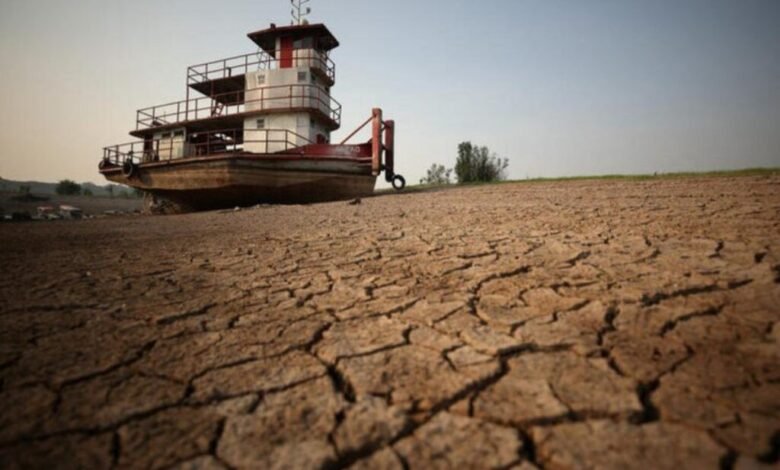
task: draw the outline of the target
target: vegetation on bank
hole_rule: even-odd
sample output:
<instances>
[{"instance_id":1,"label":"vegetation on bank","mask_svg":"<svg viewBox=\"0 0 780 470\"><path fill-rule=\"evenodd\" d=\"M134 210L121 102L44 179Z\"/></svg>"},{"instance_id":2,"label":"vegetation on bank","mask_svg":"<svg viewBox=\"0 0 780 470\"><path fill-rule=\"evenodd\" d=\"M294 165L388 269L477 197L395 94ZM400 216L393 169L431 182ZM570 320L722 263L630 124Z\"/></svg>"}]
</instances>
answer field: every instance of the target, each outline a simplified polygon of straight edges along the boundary
<instances>
[{"instance_id":1,"label":"vegetation on bank","mask_svg":"<svg viewBox=\"0 0 780 470\"><path fill-rule=\"evenodd\" d=\"M548 177L528 178L524 180L511 180L505 182L545 182L568 181L591 180L634 180L639 181L666 178L707 177L726 177L749 176L780 176L780 168L748 168L747 169L692 172L679 172L644 174L621 174L591 175L564 177Z\"/></svg>"},{"instance_id":2,"label":"vegetation on bank","mask_svg":"<svg viewBox=\"0 0 780 470\"><path fill-rule=\"evenodd\" d=\"M60 181L57 185L55 189L56 194L63 196L80 196L94 197L94 191L89 187L83 186L71 180L66 179ZM110 184L104 187L105 192L109 198L119 197L122 198L138 198L143 196L142 192L136 189L122 187Z\"/></svg>"},{"instance_id":3,"label":"vegetation on bank","mask_svg":"<svg viewBox=\"0 0 780 470\"><path fill-rule=\"evenodd\" d=\"M759 167L734 170L726 170L695 172L678 172L647 174L619 174L572 176L568 177L544 177L530 178L515 180L502 180L489 183L480 182L468 183L469 186L488 184L529 183L535 183L597 180L636 181L645 181L657 179L691 178L704 177L732 177L755 176L780 176L780 167L768 168ZM443 186L439 184L433 184L421 183L421 184L409 187L405 191L422 191Z\"/></svg>"},{"instance_id":4,"label":"vegetation on bank","mask_svg":"<svg viewBox=\"0 0 780 470\"><path fill-rule=\"evenodd\" d=\"M508 159L501 159L486 146L479 146L467 141L459 144L457 157L454 169L448 169L443 165L434 163L427 171L427 176L421 179L420 184L436 186L451 184L451 175L454 171L458 184L485 183L500 181L506 179L506 170L509 164Z\"/></svg>"},{"instance_id":5,"label":"vegetation on bank","mask_svg":"<svg viewBox=\"0 0 780 470\"><path fill-rule=\"evenodd\" d=\"M127 186L116 184L110 184L100 185L88 182L82 183L77 183L68 179L64 179L54 183L35 181L17 181L5 179L0 176L0 193L9 194L20 197L26 197L69 196L82 196L100 198L134 198L139 197L138 192ZM76 188L80 188L77 193Z\"/></svg>"},{"instance_id":6,"label":"vegetation on bank","mask_svg":"<svg viewBox=\"0 0 780 470\"><path fill-rule=\"evenodd\" d=\"M693 172L679 172L644 174L618 174L527 178L523 180L507 180L506 173L509 163L508 159L498 157L485 146L473 145L470 141L459 143L457 157L454 168L448 168L444 165L435 163L427 170L426 175L415 188L420 189L451 185L453 171L458 185L473 185L495 183L546 182L578 181L583 180L620 180L637 181L661 178L757 176L780 175L780 168L776 167L770 168L759 167L734 170L728 170Z\"/></svg>"}]
</instances>

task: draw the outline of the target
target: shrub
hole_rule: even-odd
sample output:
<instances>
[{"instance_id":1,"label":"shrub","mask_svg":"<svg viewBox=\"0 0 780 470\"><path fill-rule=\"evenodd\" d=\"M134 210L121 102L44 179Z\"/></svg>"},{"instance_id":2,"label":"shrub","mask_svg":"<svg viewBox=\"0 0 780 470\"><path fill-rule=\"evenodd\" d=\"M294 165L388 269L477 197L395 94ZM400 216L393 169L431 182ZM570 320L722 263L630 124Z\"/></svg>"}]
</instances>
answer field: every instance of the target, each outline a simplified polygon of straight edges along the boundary
<instances>
[{"instance_id":1,"label":"shrub","mask_svg":"<svg viewBox=\"0 0 780 470\"><path fill-rule=\"evenodd\" d=\"M451 177L452 169L447 169L444 165L436 164L434 163L427 171L427 175L419 181L421 184L440 185L444 185L451 184Z\"/></svg>"},{"instance_id":2,"label":"shrub","mask_svg":"<svg viewBox=\"0 0 780 470\"><path fill-rule=\"evenodd\" d=\"M484 146L476 146L469 142L464 142L458 145L458 155L455 167L455 172L459 183L486 182L499 181L506 178L505 170L508 168L508 159L502 159L491 153L488 147Z\"/></svg>"},{"instance_id":3,"label":"shrub","mask_svg":"<svg viewBox=\"0 0 780 470\"><path fill-rule=\"evenodd\" d=\"M80 185L71 180L66 179L59 182L55 190L58 195L77 195L81 194L82 189Z\"/></svg>"}]
</instances>

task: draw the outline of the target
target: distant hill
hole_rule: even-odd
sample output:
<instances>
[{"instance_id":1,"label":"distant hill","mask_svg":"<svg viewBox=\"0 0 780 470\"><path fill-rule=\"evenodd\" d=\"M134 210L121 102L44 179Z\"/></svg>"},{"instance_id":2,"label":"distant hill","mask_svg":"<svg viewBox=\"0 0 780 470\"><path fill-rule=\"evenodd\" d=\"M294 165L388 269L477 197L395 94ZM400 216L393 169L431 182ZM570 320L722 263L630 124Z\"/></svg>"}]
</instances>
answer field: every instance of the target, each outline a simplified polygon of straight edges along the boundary
<instances>
[{"instance_id":1,"label":"distant hill","mask_svg":"<svg viewBox=\"0 0 780 470\"><path fill-rule=\"evenodd\" d=\"M31 194L44 195L55 195L56 191L57 183L52 183L32 181L17 181L4 179L0 177L0 192L19 192L20 186L29 186ZM110 187L114 187L114 195L118 195L124 190L130 191L129 187L123 185L109 184L102 186L97 185L93 183L86 182L81 184L83 190L89 189L94 196L100 197L102 196L107 197L111 195L108 189Z\"/></svg>"}]
</instances>

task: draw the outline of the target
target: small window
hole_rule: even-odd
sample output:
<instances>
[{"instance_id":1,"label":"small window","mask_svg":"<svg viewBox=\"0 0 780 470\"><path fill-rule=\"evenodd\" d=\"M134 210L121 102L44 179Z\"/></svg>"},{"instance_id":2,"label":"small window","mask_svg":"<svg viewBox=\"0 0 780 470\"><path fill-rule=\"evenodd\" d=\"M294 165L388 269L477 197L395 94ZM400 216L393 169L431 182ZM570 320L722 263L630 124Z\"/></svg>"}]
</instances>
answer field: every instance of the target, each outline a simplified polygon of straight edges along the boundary
<instances>
[{"instance_id":1,"label":"small window","mask_svg":"<svg viewBox=\"0 0 780 470\"><path fill-rule=\"evenodd\" d=\"M167 139L171 137L171 133L165 133L161 134L161 139Z\"/></svg>"},{"instance_id":2,"label":"small window","mask_svg":"<svg viewBox=\"0 0 780 470\"><path fill-rule=\"evenodd\" d=\"M298 82L305 82L308 80L308 76L307 72L298 72Z\"/></svg>"},{"instance_id":3,"label":"small window","mask_svg":"<svg viewBox=\"0 0 780 470\"><path fill-rule=\"evenodd\" d=\"M266 80L266 78L265 74L258 74L257 77L257 85L259 86L265 84Z\"/></svg>"},{"instance_id":4,"label":"small window","mask_svg":"<svg viewBox=\"0 0 780 470\"><path fill-rule=\"evenodd\" d=\"M257 119L256 122L256 128L259 129L265 129L265 119Z\"/></svg>"},{"instance_id":5,"label":"small window","mask_svg":"<svg viewBox=\"0 0 780 470\"><path fill-rule=\"evenodd\" d=\"M184 131L182 130L178 130L173 133L174 137L183 137L184 135Z\"/></svg>"}]
</instances>

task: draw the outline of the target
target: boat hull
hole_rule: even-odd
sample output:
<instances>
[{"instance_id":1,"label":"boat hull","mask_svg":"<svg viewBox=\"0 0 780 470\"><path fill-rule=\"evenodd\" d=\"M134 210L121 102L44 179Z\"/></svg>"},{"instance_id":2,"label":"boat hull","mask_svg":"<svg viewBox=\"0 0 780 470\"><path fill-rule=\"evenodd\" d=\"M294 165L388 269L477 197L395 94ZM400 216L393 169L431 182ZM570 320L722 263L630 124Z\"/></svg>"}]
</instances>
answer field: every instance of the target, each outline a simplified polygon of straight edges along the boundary
<instances>
[{"instance_id":1,"label":"boat hull","mask_svg":"<svg viewBox=\"0 0 780 470\"><path fill-rule=\"evenodd\" d=\"M270 156L245 156L207 157L144 163L138 165L130 177L126 176L118 166L105 168L100 171L108 180L143 190L153 195L155 199L164 199L178 206L182 210L206 210L266 203L283 204L300 204L351 199L373 195L377 176L372 175L370 163L359 159L283 156Z\"/></svg>"}]
</instances>

